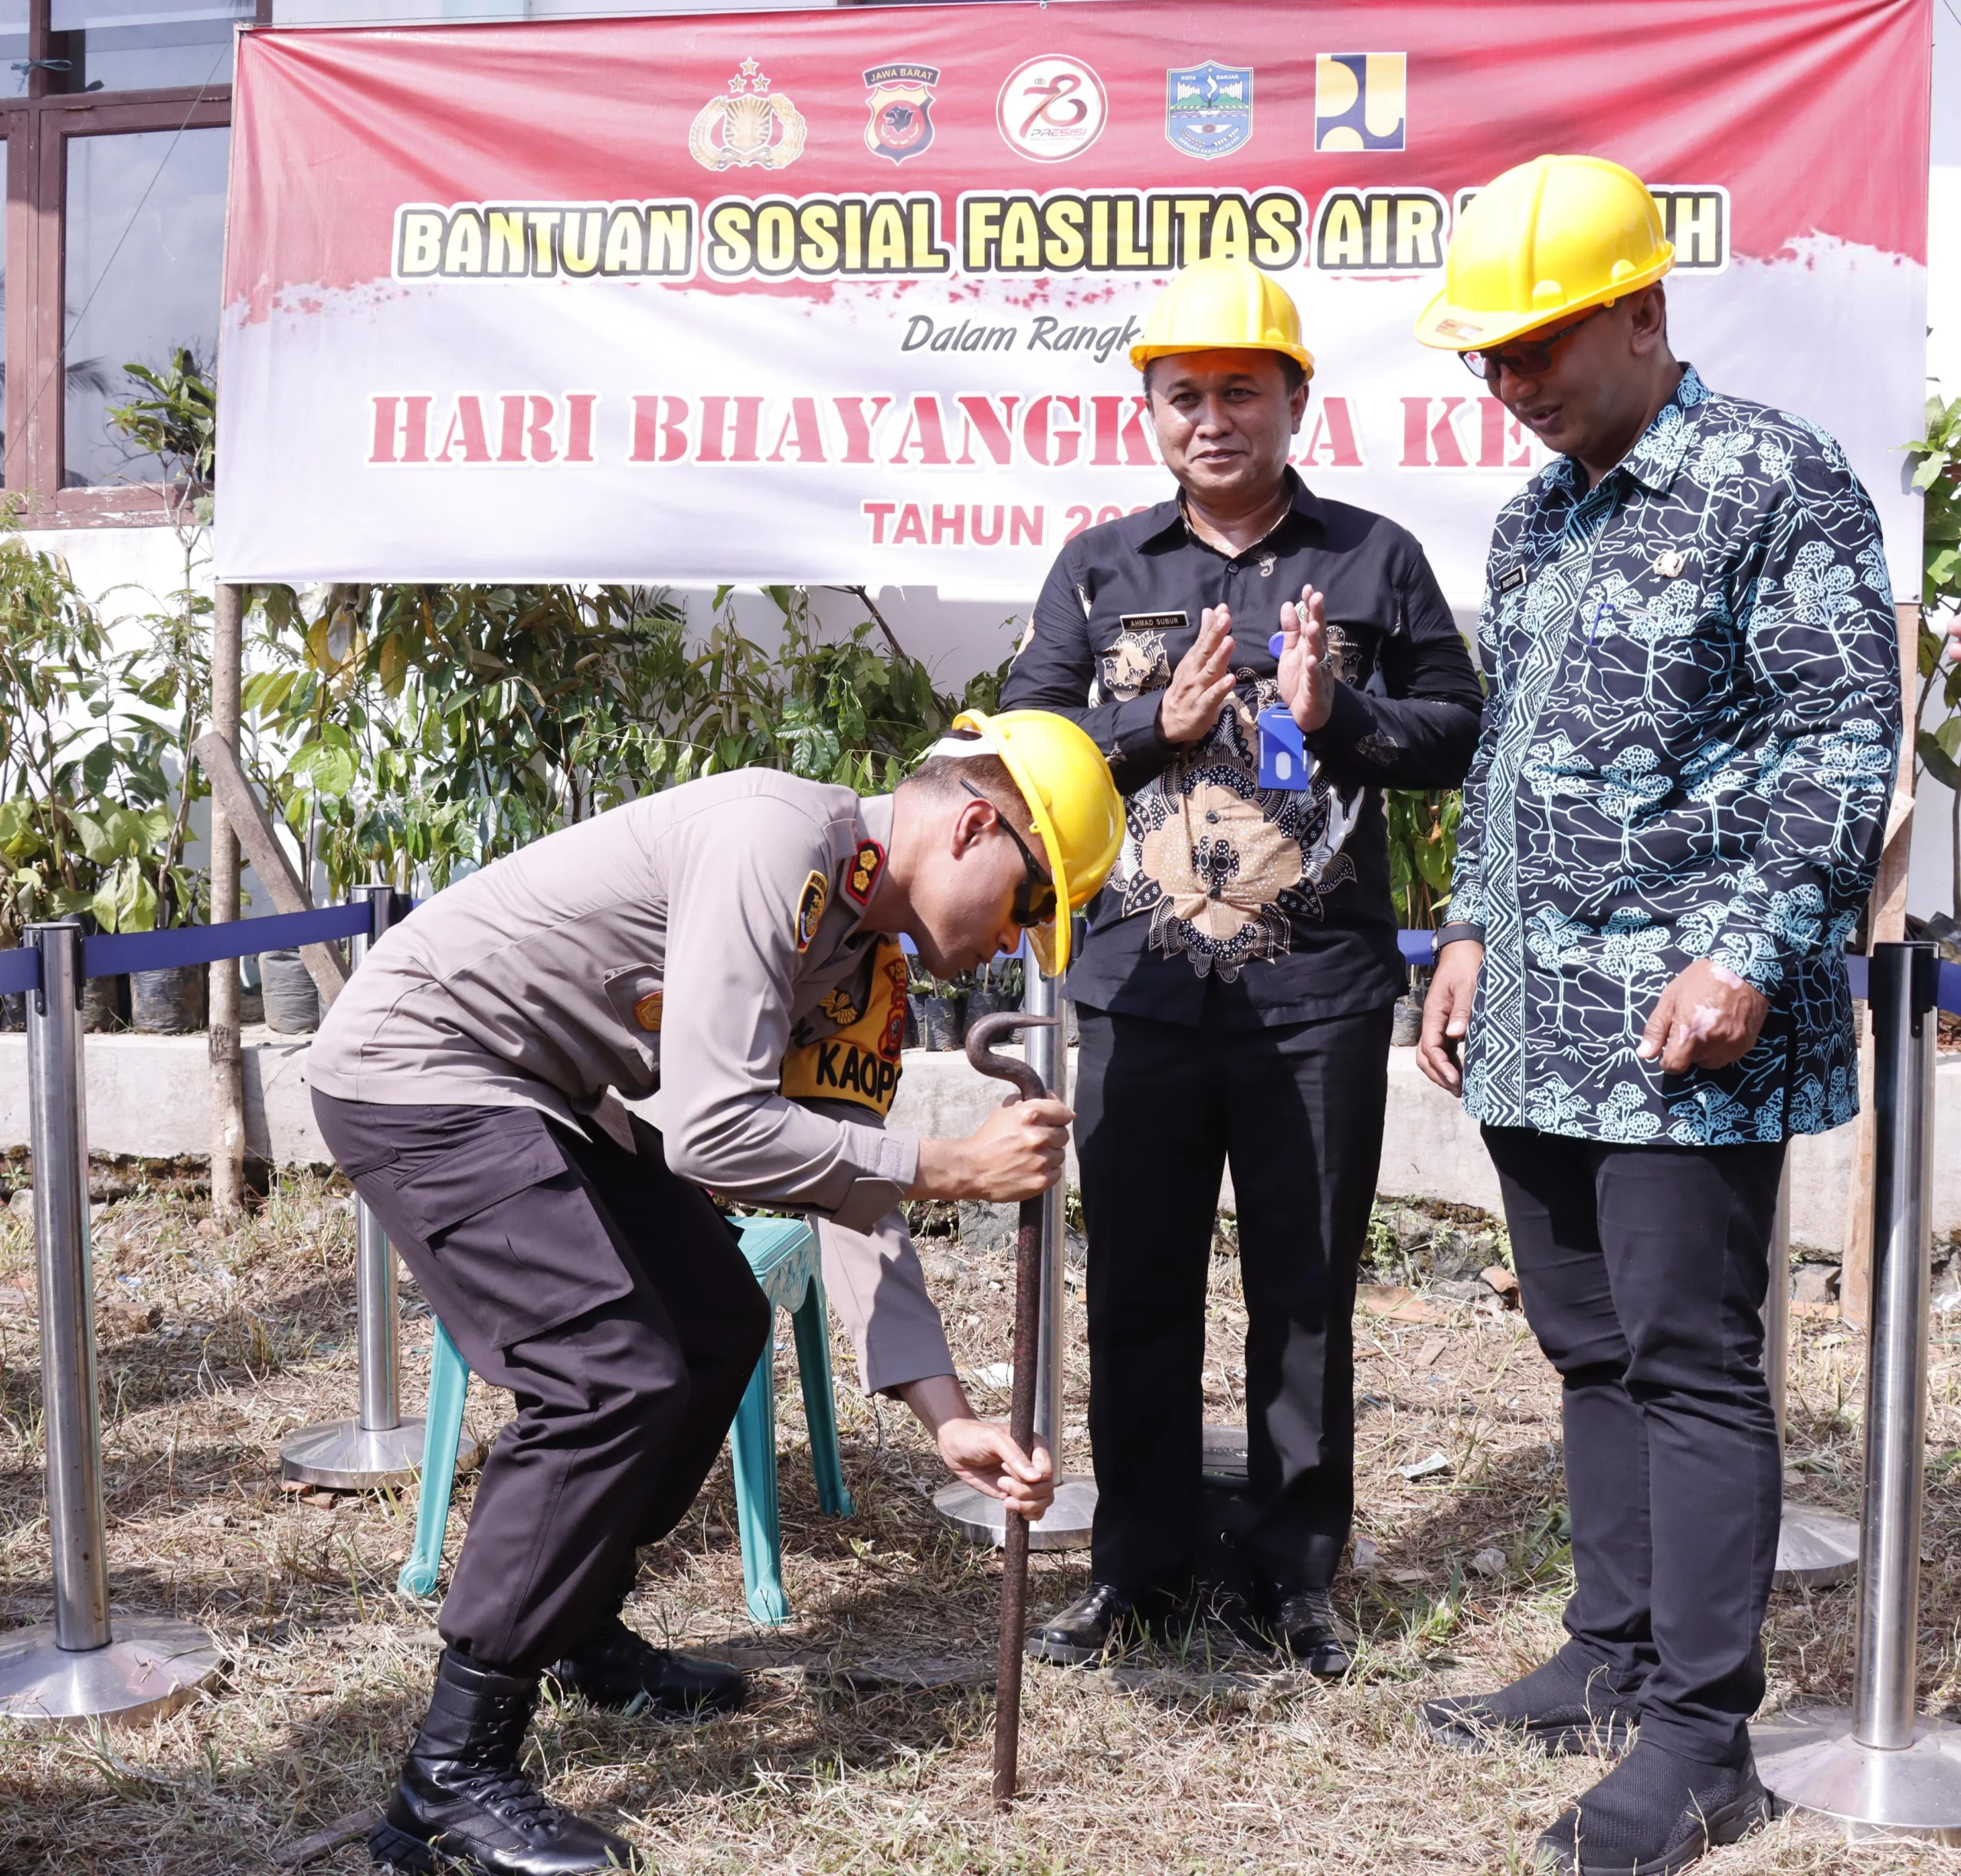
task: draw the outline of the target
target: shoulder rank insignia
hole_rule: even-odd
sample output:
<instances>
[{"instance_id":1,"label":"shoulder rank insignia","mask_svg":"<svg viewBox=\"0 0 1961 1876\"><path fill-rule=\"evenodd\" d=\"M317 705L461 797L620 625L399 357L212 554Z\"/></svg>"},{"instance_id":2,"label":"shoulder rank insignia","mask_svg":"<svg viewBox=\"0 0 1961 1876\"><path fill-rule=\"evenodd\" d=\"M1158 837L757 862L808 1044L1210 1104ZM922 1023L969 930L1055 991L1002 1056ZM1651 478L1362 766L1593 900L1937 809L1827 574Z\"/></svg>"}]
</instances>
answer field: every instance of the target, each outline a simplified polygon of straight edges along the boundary
<instances>
[{"instance_id":1,"label":"shoulder rank insignia","mask_svg":"<svg viewBox=\"0 0 1961 1876\"><path fill-rule=\"evenodd\" d=\"M843 887L846 895L862 907L867 903L886 862L885 851L878 843L868 838L859 843L846 870Z\"/></svg>"},{"instance_id":2,"label":"shoulder rank insignia","mask_svg":"<svg viewBox=\"0 0 1961 1876\"><path fill-rule=\"evenodd\" d=\"M796 948L800 954L807 951L814 938L827 904L828 887L823 875L814 870L810 873L800 892L798 900L795 926Z\"/></svg>"}]
</instances>

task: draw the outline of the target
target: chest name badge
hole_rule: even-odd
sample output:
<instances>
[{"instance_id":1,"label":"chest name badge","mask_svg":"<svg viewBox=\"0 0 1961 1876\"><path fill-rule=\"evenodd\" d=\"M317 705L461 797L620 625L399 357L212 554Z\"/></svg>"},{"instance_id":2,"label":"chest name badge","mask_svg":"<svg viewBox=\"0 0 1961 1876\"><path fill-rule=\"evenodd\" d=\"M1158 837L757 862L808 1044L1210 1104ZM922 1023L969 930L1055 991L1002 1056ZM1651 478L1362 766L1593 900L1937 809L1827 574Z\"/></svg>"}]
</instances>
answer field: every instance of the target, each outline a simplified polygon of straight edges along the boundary
<instances>
[{"instance_id":1,"label":"chest name badge","mask_svg":"<svg viewBox=\"0 0 1961 1876\"><path fill-rule=\"evenodd\" d=\"M842 887L847 897L862 906L866 904L886 863L885 851L876 841L868 839L860 843L846 868Z\"/></svg>"},{"instance_id":2,"label":"chest name badge","mask_svg":"<svg viewBox=\"0 0 1961 1876\"><path fill-rule=\"evenodd\" d=\"M663 993L655 990L638 999L633 1007L633 1013L636 1022L643 1032L658 1034L662 1027Z\"/></svg>"},{"instance_id":3,"label":"chest name badge","mask_svg":"<svg viewBox=\"0 0 1961 1876\"><path fill-rule=\"evenodd\" d=\"M1188 625L1188 614L1183 611L1177 611L1121 614L1119 624L1124 630L1135 633L1183 630Z\"/></svg>"},{"instance_id":4,"label":"chest name badge","mask_svg":"<svg viewBox=\"0 0 1961 1876\"><path fill-rule=\"evenodd\" d=\"M827 902L828 889L823 874L814 870L809 874L799 895L795 923L795 946L800 954L807 951L814 938Z\"/></svg>"},{"instance_id":5,"label":"chest name badge","mask_svg":"<svg viewBox=\"0 0 1961 1876\"><path fill-rule=\"evenodd\" d=\"M1525 584L1527 577L1527 569L1521 565L1513 568L1500 577L1496 584L1497 591L1501 594L1511 592Z\"/></svg>"}]
</instances>

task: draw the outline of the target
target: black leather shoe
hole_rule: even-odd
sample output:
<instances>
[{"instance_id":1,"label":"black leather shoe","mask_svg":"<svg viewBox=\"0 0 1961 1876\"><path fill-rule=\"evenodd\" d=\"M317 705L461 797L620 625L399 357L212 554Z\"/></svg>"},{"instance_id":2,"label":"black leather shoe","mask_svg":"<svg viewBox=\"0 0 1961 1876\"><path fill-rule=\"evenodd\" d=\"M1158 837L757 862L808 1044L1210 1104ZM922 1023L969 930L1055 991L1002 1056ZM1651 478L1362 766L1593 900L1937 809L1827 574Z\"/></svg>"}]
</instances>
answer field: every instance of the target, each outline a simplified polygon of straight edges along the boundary
<instances>
[{"instance_id":1,"label":"black leather shoe","mask_svg":"<svg viewBox=\"0 0 1961 1876\"><path fill-rule=\"evenodd\" d=\"M1760 1781L1747 1750L1739 1764L1720 1766L1684 1759L1655 1744L1643 1741L1538 1838L1536 1868L1563 1876L1675 1876L1714 1847L1737 1842L1774 1815L1773 1802Z\"/></svg>"},{"instance_id":2,"label":"black leather shoe","mask_svg":"<svg viewBox=\"0 0 1961 1876\"><path fill-rule=\"evenodd\" d=\"M576 1692L595 1706L621 1711L647 1710L673 1718L699 1720L732 1713L743 1706L748 1690L745 1676L734 1665L656 1648L616 1617L610 1626L575 1651L551 1664L544 1671L555 1698Z\"/></svg>"},{"instance_id":3,"label":"black leather shoe","mask_svg":"<svg viewBox=\"0 0 1961 1876\"><path fill-rule=\"evenodd\" d=\"M633 1868L631 1848L625 1841L550 1802L519 1769L522 1742L537 1700L537 1678L499 1673L450 1648L440 1657L431 1705L404 1765L396 1789L368 1837L371 1861L377 1865L414 1872L460 1870L480 1876L587 1876Z\"/></svg>"},{"instance_id":4,"label":"black leather shoe","mask_svg":"<svg viewBox=\"0 0 1961 1876\"><path fill-rule=\"evenodd\" d=\"M1056 1665L1085 1665L1099 1661L1111 1652L1121 1652L1142 1639L1148 1627L1160 1622L1172 1607L1172 1599L1160 1596L1144 1599L1109 1583L1093 1582L1083 1596L1042 1625L1030 1639L1024 1650L1029 1658Z\"/></svg>"},{"instance_id":5,"label":"black leather shoe","mask_svg":"<svg viewBox=\"0 0 1961 1876\"><path fill-rule=\"evenodd\" d=\"M1487 1752L1504 1737L1526 1740L1551 1753L1619 1753L1630 1745L1640 1717L1635 1694L1614 1687L1603 1669L1576 1655L1570 1645L1519 1681L1494 1693L1448 1697L1423 1703L1421 1713L1428 1730L1437 1741L1466 1752Z\"/></svg>"},{"instance_id":6,"label":"black leather shoe","mask_svg":"<svg viewBox=\"0 0 1961 1876\"><path fill-rule=\"evenodd\" d=\"M1331 1592L1324 1589L1301 1591L1283 1599L1272 1628L1278 1645L1317 1677L1333 1679L1344 1677L1352 1669L1355 1632L1335 1610Z\"/></svg>"}]
</instances>

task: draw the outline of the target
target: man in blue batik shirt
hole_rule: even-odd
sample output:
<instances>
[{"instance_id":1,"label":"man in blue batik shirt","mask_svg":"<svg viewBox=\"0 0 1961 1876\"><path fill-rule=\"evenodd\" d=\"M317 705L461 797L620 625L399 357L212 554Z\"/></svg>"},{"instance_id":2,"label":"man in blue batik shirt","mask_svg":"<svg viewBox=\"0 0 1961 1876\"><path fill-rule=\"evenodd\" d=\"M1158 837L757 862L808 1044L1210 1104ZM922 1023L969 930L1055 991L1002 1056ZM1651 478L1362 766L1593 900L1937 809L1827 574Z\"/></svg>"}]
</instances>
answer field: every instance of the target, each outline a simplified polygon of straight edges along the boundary
<instances>
[{"instance_id":1,"label":"man in blue batik shirt","mask_svg":"<svg viewBox=\"0 0 1961 1876\"><path fill-rule=\"evenodd\" d=\"M1436 1737L1474 1750L1508 1732L1570 1751L1637 1746L1541 1837L1540 1855L1560 1871L1673 1871L1766 1815L1746 1726L1765 1688L1759 1636L1775 1565L1781 1497L1779 1442L1760 1360L1769 1243L1787 1138L1840 1125L1856 1110L1856 1055L1842 952L1871 888L1887 814L1901 719L1897 634L1877 516L1836 441L1805 420L1717 393L1670 353L1661 277L1672 257L1651 197L1629 172L1594 158L1542 158L1501 176L1466 208L1452 244L1446 289L1418 323L1424 342L1458 350L1517 419L1559 455L1501 511L1490 554L1479 643L1489 693L1465 797L1453 895L1426 1010L1419 1063L1479 1121L1501 1184L1527 1315L1561 1376L1575 1586L1559 1653L1510 1688L1426 1705Z\"/></svg>"}]
</instances>

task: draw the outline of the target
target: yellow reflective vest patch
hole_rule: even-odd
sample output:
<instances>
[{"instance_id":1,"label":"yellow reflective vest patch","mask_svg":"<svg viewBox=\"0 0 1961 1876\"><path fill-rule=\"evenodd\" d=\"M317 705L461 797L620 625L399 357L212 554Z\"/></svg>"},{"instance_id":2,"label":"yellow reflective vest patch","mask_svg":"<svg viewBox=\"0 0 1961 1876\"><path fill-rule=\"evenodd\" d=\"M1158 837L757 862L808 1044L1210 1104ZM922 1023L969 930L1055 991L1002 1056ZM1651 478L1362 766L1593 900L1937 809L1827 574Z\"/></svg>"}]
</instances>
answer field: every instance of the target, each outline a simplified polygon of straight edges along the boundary
<instances>
[{"instance_id":1,"label":"yellow reflective vest patch","mask_svg":"<svg viewBox=\"0 0 1961 1876\"><path fill-rule=\"evenodd\" d=\"M889 1112L900 1079L906 1009L907 968L903 951L895 939L882 939L876 948L865 1007L832 1033L791 1048L782 1063L781 1087L787 1098L847 1101L886 1115Z\"/></svg>"}]
</instances>

